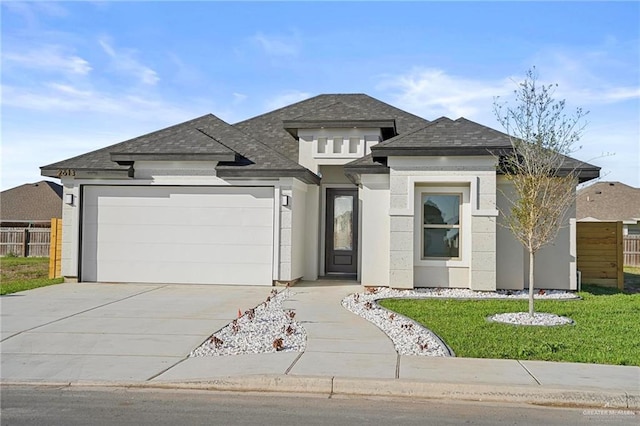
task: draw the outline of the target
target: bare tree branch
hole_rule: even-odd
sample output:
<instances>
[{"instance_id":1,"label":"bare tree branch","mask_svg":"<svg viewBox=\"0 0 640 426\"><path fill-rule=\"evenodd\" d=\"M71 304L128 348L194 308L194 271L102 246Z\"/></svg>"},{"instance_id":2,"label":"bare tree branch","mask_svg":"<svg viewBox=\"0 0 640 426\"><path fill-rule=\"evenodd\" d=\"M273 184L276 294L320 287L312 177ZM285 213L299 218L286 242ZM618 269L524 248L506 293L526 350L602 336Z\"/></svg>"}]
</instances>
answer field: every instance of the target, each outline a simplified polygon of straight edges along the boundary
<instances>
[{"instance_id":1,"label":"bare tree branch","mask_svg":"<svg viewBox=\"0 0 640 426\"><path fill-rule=\"evenodd\" d=\"M575 201L575 189L578 182L577 170L567 165L567 156L575 151L575 145L579 140L586 125L582 120L587 113L579 107L572 116L565 114L565 101L553 99L556 85L538 85L536 69L527 72L524 80L514 92L515 106L510 106L496 98L494 102L494 113L510 138L512 149L500 158L499 164L502 172L513 187L513 194L503 190L509 208L499 212L503 217L504 225L510 229L514 236L529 252L529 314L533 315L534 274L535 256L539 249L556 239L569 210Z\"/></svg>"}]
</instances>

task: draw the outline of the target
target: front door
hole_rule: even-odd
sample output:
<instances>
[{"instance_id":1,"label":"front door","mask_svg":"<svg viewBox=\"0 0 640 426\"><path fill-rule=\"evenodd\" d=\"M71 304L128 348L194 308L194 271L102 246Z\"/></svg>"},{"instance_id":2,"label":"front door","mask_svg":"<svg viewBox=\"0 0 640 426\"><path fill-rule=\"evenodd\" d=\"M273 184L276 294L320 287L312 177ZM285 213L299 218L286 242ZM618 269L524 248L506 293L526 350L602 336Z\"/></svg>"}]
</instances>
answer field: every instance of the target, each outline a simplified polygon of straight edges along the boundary
<instances>
[{"instance_id":1,"label":"front door","mask_svg":"<svg viewBox=\"0 0 640 426\"><path fill-rule=\"evenodd\" d=\"M326 248L325 261L327 274L357 274L357 264L358 196L357 189L327 189L326 212Z\"/></svg>"}]
</instances>

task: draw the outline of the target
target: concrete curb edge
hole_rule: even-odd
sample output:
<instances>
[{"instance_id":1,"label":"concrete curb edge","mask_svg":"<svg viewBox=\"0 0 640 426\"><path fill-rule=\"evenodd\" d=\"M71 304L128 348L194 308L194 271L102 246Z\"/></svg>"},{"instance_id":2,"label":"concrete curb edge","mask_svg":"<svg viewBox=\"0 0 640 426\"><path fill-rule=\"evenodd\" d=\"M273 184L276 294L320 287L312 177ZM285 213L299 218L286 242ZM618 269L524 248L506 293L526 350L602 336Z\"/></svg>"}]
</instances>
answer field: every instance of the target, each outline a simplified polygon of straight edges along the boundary
<instances>
[{"instance_id":1,"label":"concrete curb edge","mask_svg":"<svg viewBox=\"0 0 640 426\"><path fill-rule=\"evenodd\" d=\"M246 392L266 392L320 394L330 396L363 396L396 397L474 401L521 403L539 405L640 410L640 393L630 393L623 391L614 391L562 388L511 386L476 384L433 383L403 379L369 379L334 377L276 375L255 375L253 376L229 377L209 380L178 382L94 382L88 381L66 382L16 381L0 381L1 386L98 387L114 387L142 389L208 390L213 391Z\"/></svg>"}]
</instances>

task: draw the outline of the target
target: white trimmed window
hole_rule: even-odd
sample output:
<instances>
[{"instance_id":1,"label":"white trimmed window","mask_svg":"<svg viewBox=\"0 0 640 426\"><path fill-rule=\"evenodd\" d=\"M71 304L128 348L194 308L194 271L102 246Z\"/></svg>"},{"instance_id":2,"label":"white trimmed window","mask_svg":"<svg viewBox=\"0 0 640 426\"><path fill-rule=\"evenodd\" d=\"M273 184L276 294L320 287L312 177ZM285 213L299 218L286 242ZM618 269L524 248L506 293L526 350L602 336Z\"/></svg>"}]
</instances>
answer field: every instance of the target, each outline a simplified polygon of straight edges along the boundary
<instances>
[{"instance_id":1,"label":"white trimmed window","mask_svg":"<svg viewBox=\"0 0 640 426\"><path fill-rule=\"evenodd\" d=\"M450 193L422 193L421 212L422 221L421 250L421 259L461 259L461 209L463 199L462 194Z\"/></svg>"},{"instance_id":2,"label":"white trimmed window","mask_svg":"<svg viewBox=\"0 0 640 426\"><path fill-rule=\"evenodd\" d=\"M326 137L322 137L317 139L317 152L321 154L323 154L327 153L328 141Z\"/></svg>"},{"instance_id":3,"label":"white trimmed window","mask_svg":"<svg viewBox=\"0 0 640 426\"><path fill-rule=\"evenodd\" d=\"M333 153L336 154L340 154L343 152L343 148L344 138L340 137L334 137L332 141L333 141Z\"/></svg>"}]
</instances>

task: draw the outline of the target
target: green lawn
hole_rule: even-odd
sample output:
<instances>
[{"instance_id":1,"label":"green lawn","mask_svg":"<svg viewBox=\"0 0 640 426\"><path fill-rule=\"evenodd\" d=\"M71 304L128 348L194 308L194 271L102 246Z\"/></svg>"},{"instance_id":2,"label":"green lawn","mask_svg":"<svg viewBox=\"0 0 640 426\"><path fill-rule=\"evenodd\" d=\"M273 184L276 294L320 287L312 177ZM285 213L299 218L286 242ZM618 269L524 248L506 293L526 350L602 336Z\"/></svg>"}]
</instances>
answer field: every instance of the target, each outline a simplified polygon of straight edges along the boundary
<instances>
[{"instance_id":1,"label":"green lawn","mask_svg":"<svg viewBox=\"0 0 640 426\"><path fill-rule=\"evenodd\" d=\"M533 326L518 326L487 322L486 317L498 313L527 311L527 301L503 300L441 300L433 299L411 300L388 299L380 301L380 305L414 319L437 334L461 357L518 359L523 360L542 360L640 366L640 294L625 294L613 288L586 286L580 294L583 300L561 301L537 300L535 307L537 312L548 312L572 318L577 324L568 326L549 327Z\"/></svg>"},{"instance_id":2,"label":"green lawn","mask_svg":"<svg viewBox=\"0 0 640 426\"><path fill-rule=\"evenodd\" d=\"M0 260L0 295L8 294L63 282L63 278L49 279L48 272L49 258L41 258L3 257Z\"/></svg>"}]
</instances>

